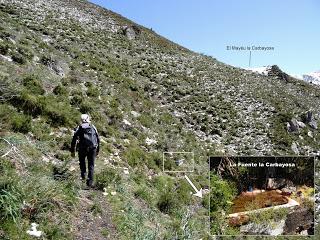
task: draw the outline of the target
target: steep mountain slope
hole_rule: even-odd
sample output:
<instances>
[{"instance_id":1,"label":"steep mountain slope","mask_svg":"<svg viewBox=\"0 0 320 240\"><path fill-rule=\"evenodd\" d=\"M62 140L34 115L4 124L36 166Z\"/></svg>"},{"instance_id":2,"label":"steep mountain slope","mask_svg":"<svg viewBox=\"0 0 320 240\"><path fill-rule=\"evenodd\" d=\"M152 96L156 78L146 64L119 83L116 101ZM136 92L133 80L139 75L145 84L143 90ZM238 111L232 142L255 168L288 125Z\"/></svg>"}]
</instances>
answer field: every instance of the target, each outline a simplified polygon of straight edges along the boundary
<instances>
[{"instance_id":1,"label":"steep mountain slope","mask_svg":"<svg viewBox=\"0 0 320 240\"><path fill-rule=\"evenodd\" d=\"M181 174L162 173L162 152L194 152L195 171L189 175L198 187L208 188L208 156L217 154L264 155L319 154L320 131L317 126L320 106L320 88L295 79L285 81L275 76L265 76L223 64L215 59L188 50L114 13L84 1L68 0L35 1L0 0L0 12L1 24L0 29L1 155L5 161L1 162L1 175L10 177L1 177L1 188L12 197L10 203L15 205L14 211L6 210L1 216L1 237L11 239L25 233L32 221L37 221L48 239L71 238L76 231L71 223L81 215L81 209L76 207L88 202L95 222L102 216L112 215L113 223L100 230L97 239L107 236L128 239L176 239L180 238L191 239L206 237L208 233L208 193L202 201L189 194L192 190ZM102 150L97 161L97 189L91 195L82 190L77 178L77 160L70 158L68 151L73 128L78 122L79 114L89 112L102 137ZM40 185L37 189L31 188L34 182ZM19 211L22 204L27 213ZM12 220L19 221L20 227L15 225Z\"/></svg>"}]
</instances>

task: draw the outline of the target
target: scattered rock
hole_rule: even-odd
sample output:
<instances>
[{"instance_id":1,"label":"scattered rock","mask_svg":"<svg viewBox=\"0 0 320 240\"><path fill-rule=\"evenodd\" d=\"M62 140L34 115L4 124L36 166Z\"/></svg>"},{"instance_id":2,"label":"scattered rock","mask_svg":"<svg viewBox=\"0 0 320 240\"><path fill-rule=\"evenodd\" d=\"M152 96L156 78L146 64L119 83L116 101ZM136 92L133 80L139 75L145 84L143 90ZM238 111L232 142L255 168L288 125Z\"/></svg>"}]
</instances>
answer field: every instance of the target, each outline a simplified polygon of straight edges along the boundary
<instances>
[{"instance_id":1,"label":"scattered rock","mask_svg":"<svg viewBox=\"0 0 320 240\"><path fill-rule=\"evenodd\" d=\"M132 125L128 120L124 119L123 120L122 122L126 125L131 126Z\"/></svg>"},{"instance_id":2,"label":"scattered rock","mask_svg":"<svg viewBox=\"0 0 320 240\"><path fill-rule=\"evenodd\" d=\"M313 121L309 122L309 126L314 129L317 129L317 122L315 120L311 120Z\"/></svg>"},{"instance_id":3,"label":"scattered rock","mask_svg":"<svg viewBox=\"0 0 320 240\"><path fill-rule=\"evenodd\" d=\"M54 59L54 58L50 56L46 56L41 59L41 63L42 63L47 66L47 67L53 71L58 75L62 77L63 77L69 72L69 68L67 63L63 61Z\"/></svg>"},{"instance_id":4,"label":"scattered rock","mask_svg":"<svg viewBox=\"0 0 320 240\"><path fill-rule=\"evenodd\" d=\"M103 190L103 195L106 196L108 195L107 189L105 188L103 188L104 192Z\"/></svg>"},{"instance_id":5,"label":"scattered rock","mask_svg":"<svg viewBox=\"0 0 320 240\"><path fill-rule=\"evenodd\" d=\"M311 128L316 129L317 129L317 122L314 117L314 115L310 109L308 112L303 115L301 116L303 117L301 117L304 123L309 125Z\"/></svg>"},{"instance_id":6,"label":"scattered rock","mask_svg":"<svg viewBox=\"0 0 320 240\"><path fill-rule=\"evenodd\" d=\"M123 129L127 130L131 129L132 125L128 120L124 119L123 118L122 125Z\"/></svg>"},{"instance_id":7,"label":"scattered rock","mask_svg":"<svg viewBox=\"0 0 320 240\"><path fill-rule=\"evenodd\" d=\"M294 186L293 182L287 179L281 178L268 178L267 184L267 188L270 189L274 189L289 188L294 187Z\"/></svg>"},{"instance_id":8,"label":"scattered rock","mask_svg":"<svg viewBox=\"0 0 320 240\"><path fill-rule=\"evenodd\" d=\"M42 233L42 231L38 231L37 228L38 224L36 223L31 223L31 230L27 230L27 234L28 234L35 237L41 237Z\"/></svg>"},{"instance_id":9,"label":"scattered rock","mask_svg":"<svg viewBox=\"0 0 320 240\"><path fill-rule=\"evenodd\" d=\"M123 173L124 171L124 174L128 175L129 173L129 172L128 168L124 168Z\"/></svg>"},{"instance_id":10,"label":"scattered rock","mask_svg":"<svg viewBox=\"0 0 320 240\"><path fill-rule=\"evenodd\" d=\"M184 159L177 159L179 160L175 160L176 165L179 166L180 166L184 163Z\"/></svg>"},{"instance_id":11,"label":"scattered rock","mask_svg":"<svg viewBox=\"0 0 320 240\"><path fill-rule=\"evenodd\" d=\"M113 196L117 195L116 194L116 191L112 191L111 194Z\"/></svg>"},{"instance_id":12,"label":"scattered rock","mask_svg":"<svg viewBox=\"0 0 320 240\"><path fill-rule=\"evenodd\" d=\"M133 25L131 26L124 26L122 29L123 34L130 40L134 40L141 32L141 31L137 26Z\"/></svg>"},{"instance_id":13,"label":"scattered rock","mask_svg":"<svg viewBox=\"0 0 320 240\"><path fill-rule=\"evenodd\" d=\"M309 110L305 115L304 117L303 115L303 119L306 124L310 123L313 119L313 115L312 111Z\"/></svg>"},{"instance_id":14,"label":"scattered rock","mask_svg":"<svg viewBox=\"0 0 320 240\"><path fill-rule=\"evenodd\" d=\"M132 116L136 118L140 116L141 114L135 111L131 111L131 114L134 115Z\"/></svg>"},{"instance_id":15,"label":"scattered rock","mask_svg":"<svg viewBox=\"0 0 320 240\"><path fill-rule=\"evenodd\" d=\"M47 156L43 155L42 156L42 161L46 162L47 163L51 162L50 161L50 160Z\"/></svg>"},{"instance_id":16,"label":"scattered rock","mask_svg":"<svg viewBox=\"0 0 320 240\"><path fill-rule=\"evenodd\" d=\"M296 187L285 187L287 188L282 188L281 191L282 194L285 195L290 195L294 192L296 191Z\"/></svg>"},{"instance_id":17,"label":"scattered rock","mask_svg":"<svg viewBox=\"0 0 320 240\"><path fill-rule=\"evenodd\" d=\"M147 137L145 141L146 144L150 146L150 145L158 143L157 142L157 141L148 137Z\"/></svg>"},{"instance_id":18,"label":"scattered rock","mask_svg":"<svg viewBox=\"0 0 320 240\"><path fill-rule=\"evenodd\" d=\"M302 122L300 121L297 121L298 126L299 128L303 128L307 126Z\"/></svg>"},{"instance_id":19,"label":"scattered rock","mask_svg":"<svg viewBox=\"0 0 320 240\"><path fill-rule=\"evenodd\" d=\"M69 171L71 171L71 172L75 170L75 167L74 166L70 166Z\"/></svg>"},{"instance_id":20,"label":"scattered rock","mask_svg":"<svg viewBox=\"0 0 320 240\"><path fill-rule=\"evenodd\" d=\"M294 119L291 119L287 125L287 130L290 132L294 132L299 130L299 125L297 119L293 118Z\"/></svg>"},{"instance_id":21,"label":"scattered rock","mask_svg":"<svg viewBox=\"0 0 320 240\"><path fill-rule=\"evenodd\" d=\"M10 62L12 62L13 61L11 57L5 56L0 54L0 60L4 60Z\"/></svg>"},{"instance_id":22,"label":"scattered rock","mask_svg":"<svg viewBox=\"0 0 320 240\"><path fill-rule=\"evenodd\" d=\"M299 150L297 145L294 141L291 146L291 150L297 155L299 155Z\"/></svg>"}]
</instances>

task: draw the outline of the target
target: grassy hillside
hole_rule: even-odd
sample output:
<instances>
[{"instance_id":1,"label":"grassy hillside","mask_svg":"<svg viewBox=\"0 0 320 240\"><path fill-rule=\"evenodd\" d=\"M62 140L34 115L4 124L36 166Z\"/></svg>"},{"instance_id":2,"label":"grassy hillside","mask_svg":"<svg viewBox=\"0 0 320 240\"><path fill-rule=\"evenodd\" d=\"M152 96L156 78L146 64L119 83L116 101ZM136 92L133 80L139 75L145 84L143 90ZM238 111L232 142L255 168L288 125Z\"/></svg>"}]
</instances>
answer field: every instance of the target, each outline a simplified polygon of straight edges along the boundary
<instances>
[{"instance_id":1,"label":"grassy hillside","mask_svg":"<svg viewBox=\"0 0 320 240\"><path fill-rule=\"evenodd\" d=\"M208 188L209 180L208 156L222 154L252 155L285 154L319 154L320 131L309 124L291 132L287 130L287 123L294 119L304 122L307 111L311 110L316 124L319 118L320 100L320 88L297 80L284 81L275 77L263 76L224 64L211 57L192 52L165 39L151 30L138 25L114 13L84 1L69 0L39 1L0 1L0 29L0 147L1 151L0 172L0 236L4 239L32 239L26 233L32 221L38 223L44 239L72 239L91 234L96 239L192 239L207 238L209 231L208 210L208 193L201 199L190 195L193 190L181 173L163 173L162 152L194 152L195 172L188 174L199 190ZM73 128L78 125L80 113L89 113L102 137L101 152L96 162L96 189L89 192L83 189L79 180L78 161L70 157L69 150Z\"/></svg>"}]
</instances>

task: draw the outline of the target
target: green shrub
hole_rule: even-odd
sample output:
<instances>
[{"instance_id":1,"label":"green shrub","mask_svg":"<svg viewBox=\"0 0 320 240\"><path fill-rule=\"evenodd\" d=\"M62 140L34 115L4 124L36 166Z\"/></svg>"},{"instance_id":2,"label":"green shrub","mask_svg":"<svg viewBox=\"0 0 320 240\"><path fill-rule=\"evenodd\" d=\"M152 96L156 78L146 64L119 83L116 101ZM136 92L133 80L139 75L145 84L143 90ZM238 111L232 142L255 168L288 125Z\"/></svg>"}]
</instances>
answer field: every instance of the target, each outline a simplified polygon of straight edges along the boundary
<instances>
[{"instance_id":1,"label":"green shrub","mask_svg":"<svg viewBox=\"0 0 320 240\"><path fill-rule=\"evenodd\" d=\"M14 97L11 101L12 105L13 105L19 109L24 111L24 113L29 114L35 117L42 114L45 108L45 105L42 97L40 96L36 96L32 94L27 91L22 91L19 96Z\"/></svg>"},{"instance_id":2,"label":"green shrub","mask_svg":"<svg viewBox=\"0 0 320 240\"><path fill-rule=\"evenodd\" d=\"M3 129L7 129L11 127L10 125L10 121L11 115L14 110L13 108L6 104L0 104L0 128Z\"/></svg>"},{"instance_id":3,"label":"green shrub","mask_svg":"<svg viewBox=\"0 0 320 240\"><path fill-rule=\"evenodd\" d=\"M118 173L115 169L111 169L107 168L103 170L100 173L96 174L96 187L100 190L102 190L112 184L114 184L120 181L121 179L121 178Z\"/></svg>"},{"instance_id":4,"label":"green shrub","mask_svg":"<svg viewBox=\"0 0 320 240\"><path fill-rule=\"evenodd\" d=\"M26 59L31 60L33 58L34 54L32 50L32 49L29 48L25 46L19 46L18 48L18 52Z\"/></svg>"},{"instance_id":5,"label":"green shrub","mask_svg":"<svg viewBox=\"0 0 320 240\"><path fill-rule=\"evenodd\" d=\"M91 104L89 101L83 100L85 101L81 101L79 108L79 111L82 113L91 113L93 110L92 102Z\"/></svg>"},{"instance_id":6,"label":"green shrub","mask_svg":"<svg viewBox=\"0 0 320 240\"><path fill-rule=\"evenodd\" d=\"M150 169L158 170L161 169L162 171L162 163L163 157L161 153L159 152L151 152L153 153L148 154L148 158L146 162L147 167Z\"/></svg>"},{"instance_id":7,"label":"green shrub","mask_svg":"<svg viewBox=\"0 0 320 240\"><path fill-rule=\"evenodd\" d=\"M65 151L58 151L55 155L56 158L62 161L68 162L67 161L71 160L71 157L69 152Z\"/></svg>"},{"instance_id":8,"label":"green shrub","mask_svg":"<svg viewBox=\"0 0 320 240\"><path fill-rule=\"evenodd\" d=\"M54 88L53 93L56 95L66 95L67 93L67 89L63 86L59 84L60 85L58 85Z\"/></svg>"},{"instance_id":9,"label":"green shrub","mask_svg":"<svg viewBox=\"0 0 320 240\"><path fill-rule=\"evenodd\" d=\"M7 220L16 222L21 215L22 195L19 187L15 170L13 166L10 162L5 160L1 160L0 163L0 222Z\"/></svg>"},{"instance_id":10,"label":"green shrub","mask_svg":"<svg viewBox=\"0 0 320 240\"><path fill-rule=\"evenodd\" d=\"M57 165L53 166L52 172L53 170L53 176L55 180L67 180L71 178L72 176L70 172L68 166L67 168L67 164L62 164L64 165ZM70 154L69 155L70 157Z\"/></svg>"},{"instance_id":11,"label":"green shrub","mask_svg":"<svg viewBox=\"0 0 320 240\"><path fill-rule=\"evenodd\" d=\"M185 205L189 204L192 198L192 195L189 193L193 191L193 190L187 181L181 181L183 182L179 182L179 184L175 192L176 193L176 197L180 203L180 205L185 204Z\"/></svg>"},{"instance_id":12,"label":"green shrub","mask_svg":"<svg viewBox=\"0 0 320 240\"><path fill-rule=\"evenodd\" d=\"M211 187L210 202L210 212L218 211L221 209L228 210L230 207L230 203L236 195L237 194L237 190L234 184L231 183L231 182L220 179L217 175L212 174L210 180Z\"/></svg>"},{"instance_id":13,"label":"green shrub","mask_svg":"<svg viewBox=\"0 0 320 240\"><path fill-rule=\"evenodd\" d=\"M134 196L142 199L148 203L150 206L152 202L152 193L145 187L140 187L134 192Z\"/></svg>"},{"instance_id":14,"label":"green shrub","mask_svg":"<svg viewBox=\"0 0 320 240\"><path fill-rule=\"evenodd\" d=\"M27 133L31 131L31 120L32 120L30 116L27 116L23 114L16 114L12 116L11 121L11 126L12 130L16 132Z\"/></svg>"},{"instance_id":15,"label":"green shrub","mask_svg":"<svg viewBox=\"0 0 320 240\"><path fill-rule=\"evenodd\" d=\"M167 192L162 193L157 204L158 209L162 212L168 214L173 214L177 209L180 205L180 204L176 196L177 195L170 191L165 191Z\"/></svg>"},{"instance_id":16,"label":"green shrub","mask_svg":"<svg viewBox=\"0 0 320 240\"><path fill-rule=\"evenodd\" d=\"M87 92L87 96L92 97L98 97L100 93L98 88L93 86L89 86L91 87L88 87Z\"/></svg>"},{"instance_id":17,"label":"green shrub","mask_svg":"<svg viewBox=\"0 0 320 240\"><path fill-rule=\"evenodd\" d=\"M225 233L223 229L227 229L228 223L225 217L221 212L228 213L231 206L231 202L237 194L237 190L234 184L225 180L220 179L217 175L211 173L210 184L211 191L210 194L210 229L212 234L220 235Z\"/></svg>"},{"instance_id":18,"label":"green shrub","mask_svg":"<svg viewBox=\"0 0 320 240\"><path fill-rule=\"evenodd\" d=\"M45 92L45 90L44 90L41 82L37 76L33 75L29 75L23 79L23 84L31 93L39 95L43 95Z\"/></svg>"},{"instance_id":19,"label":"green shrub","mask_svg":"<svg viewBox=\"0 0 320 240\"><path fill-rule=\"evenodd\" d=\"M80 107L83 101L83 96L79 95L75 95L71 98L70 103L70 104L75 106Z\"/></svg>"},{"instance_id":20,"label":"green shrub","mask_svg":"<svg viewBox=\"0 0 320 240\"><path fill-rule=\"evenodd\" d=\"M147 183L148 181L148 180L145 173L142 169L136 169L138 170L134 171L134 174L131 174L132 178L136 184L137 183L138 185L142 185Z\"/></svg>"},{"instance_id":21,"label":"green shrub","mask_svg":"<svg viewBox=\"0 0 320 240\"><path fill-rule=\"evenodd\" d=\"M26 58L21 54L17 52L14 52L12 55L12 60L17 63L21 64L25 64L26 62Z\"/></svg>"},{"instance_id":22,"label":"green shrub","mask_svg":"<svg viewBox=\"0 0 320 240\"><path fill-rule=\"evenodd\" d=\"M135 167L142 164L145 164L147 160L146 154L145 153L140 147L136 146L137 147L130 147L124 152L123 157L131 167Z\"/></svg>"},{"instance_id":23,"label":"green shrub","mask_svg":"<svg viewBox=\"0 0 320 240\"><path fill-rule=\"evenodd\" d=\"M168 176L158 176L156 177L155 177L153 181L153 185L157 190L158 191L160 192L164 190L165 189L169 188L173 188L173 182L172 178L171 178Z\"/></svg>"},{"instance_id":24,"label":"green shrub","mask_svg":"<svg viewBox=\"0 0 320 240\"><path fill-rule=\"evenodd\" d=\"M152 128L151 127L153 123L153 120L151 116L147 114L143 114L139 116L138 119L143 126L148 128Z\"/></svg>"},{"instance_id":25,"label":"green shrub","mask_svg":"<svg viewBox=\"0 0 320 240\"><path fill-rule=\"evenodd\" d=\"M47 122L52 126L72 126L76 124L78 120L79 112L74 109L70 106L68 102L62 100L61 98L58 102L58 100L55 96L51 95L50 95L43 98L43 103L45 107L43 113L47 118Z\"/></svg>"},{"instance_id":26,"label":"green shrub","mask_svg":"<svg viewBox=\"0 0 320 240\"><path fill-rule=\"evenodd\" d=\"M31 117L17 112L16 111L13 107L11 107L6 104L0 104L0 117L2 129L10 128L14 131L16 132L27 133L32 130L31 124L32 120Z\"/></svg>"},{"instance_id":27,"label":"green shrub","mask_svg":"<svg viewBox=\"0 0 320 240\"><path fill-rule=\"evenodd\" d=\"M7 55L9 51L10 47L9 44L8 44L4 42L0 42L0 54L5 55Z\"/></svg>"},{"instance_id":28,"label":"green shrub","mask_svg":"<svg viewBox=\"0 0 320 240\"><path fill-rule=\"evenodd\" d=\"M93 83L91 82L85 82L85 86L88 88L93 87Z\"/></svg>"},{"instance_id":29,"label":"green shrub","mask_svg":"<svg viewBox=\"0 0 320 240\"><path fill-rule=\"evenodd\" d=\"M12 220L15 222L20 216L20 212L21 202L22 202L20 193L13 187L9 190L4 189L0 189L0 215L1 219L7 219Z\"/></svg>"}]
</instances>

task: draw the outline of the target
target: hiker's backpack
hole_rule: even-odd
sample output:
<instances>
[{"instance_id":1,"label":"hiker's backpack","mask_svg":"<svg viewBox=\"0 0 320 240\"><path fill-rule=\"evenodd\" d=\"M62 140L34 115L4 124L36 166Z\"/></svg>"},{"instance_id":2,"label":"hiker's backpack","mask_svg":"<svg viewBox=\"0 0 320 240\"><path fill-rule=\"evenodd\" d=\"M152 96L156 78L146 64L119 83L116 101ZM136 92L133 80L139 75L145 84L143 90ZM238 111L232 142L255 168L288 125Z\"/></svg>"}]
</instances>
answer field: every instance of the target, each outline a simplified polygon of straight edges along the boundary
<instances>
[{"instance_id":1,"label":"hiker's backpack","mask_svg":"<svg viewBox=\"0 0 320 240\"><path fill-rule=\"evenodd\" d=\"M80 139L81 143L84 147L90 148L94 148L98 146L98 141L96 131L94 126L90 125L89 126L84 128L85 127L80 126L82 132L81 137L83 139Z\"/></svg>"}]
</instances>

